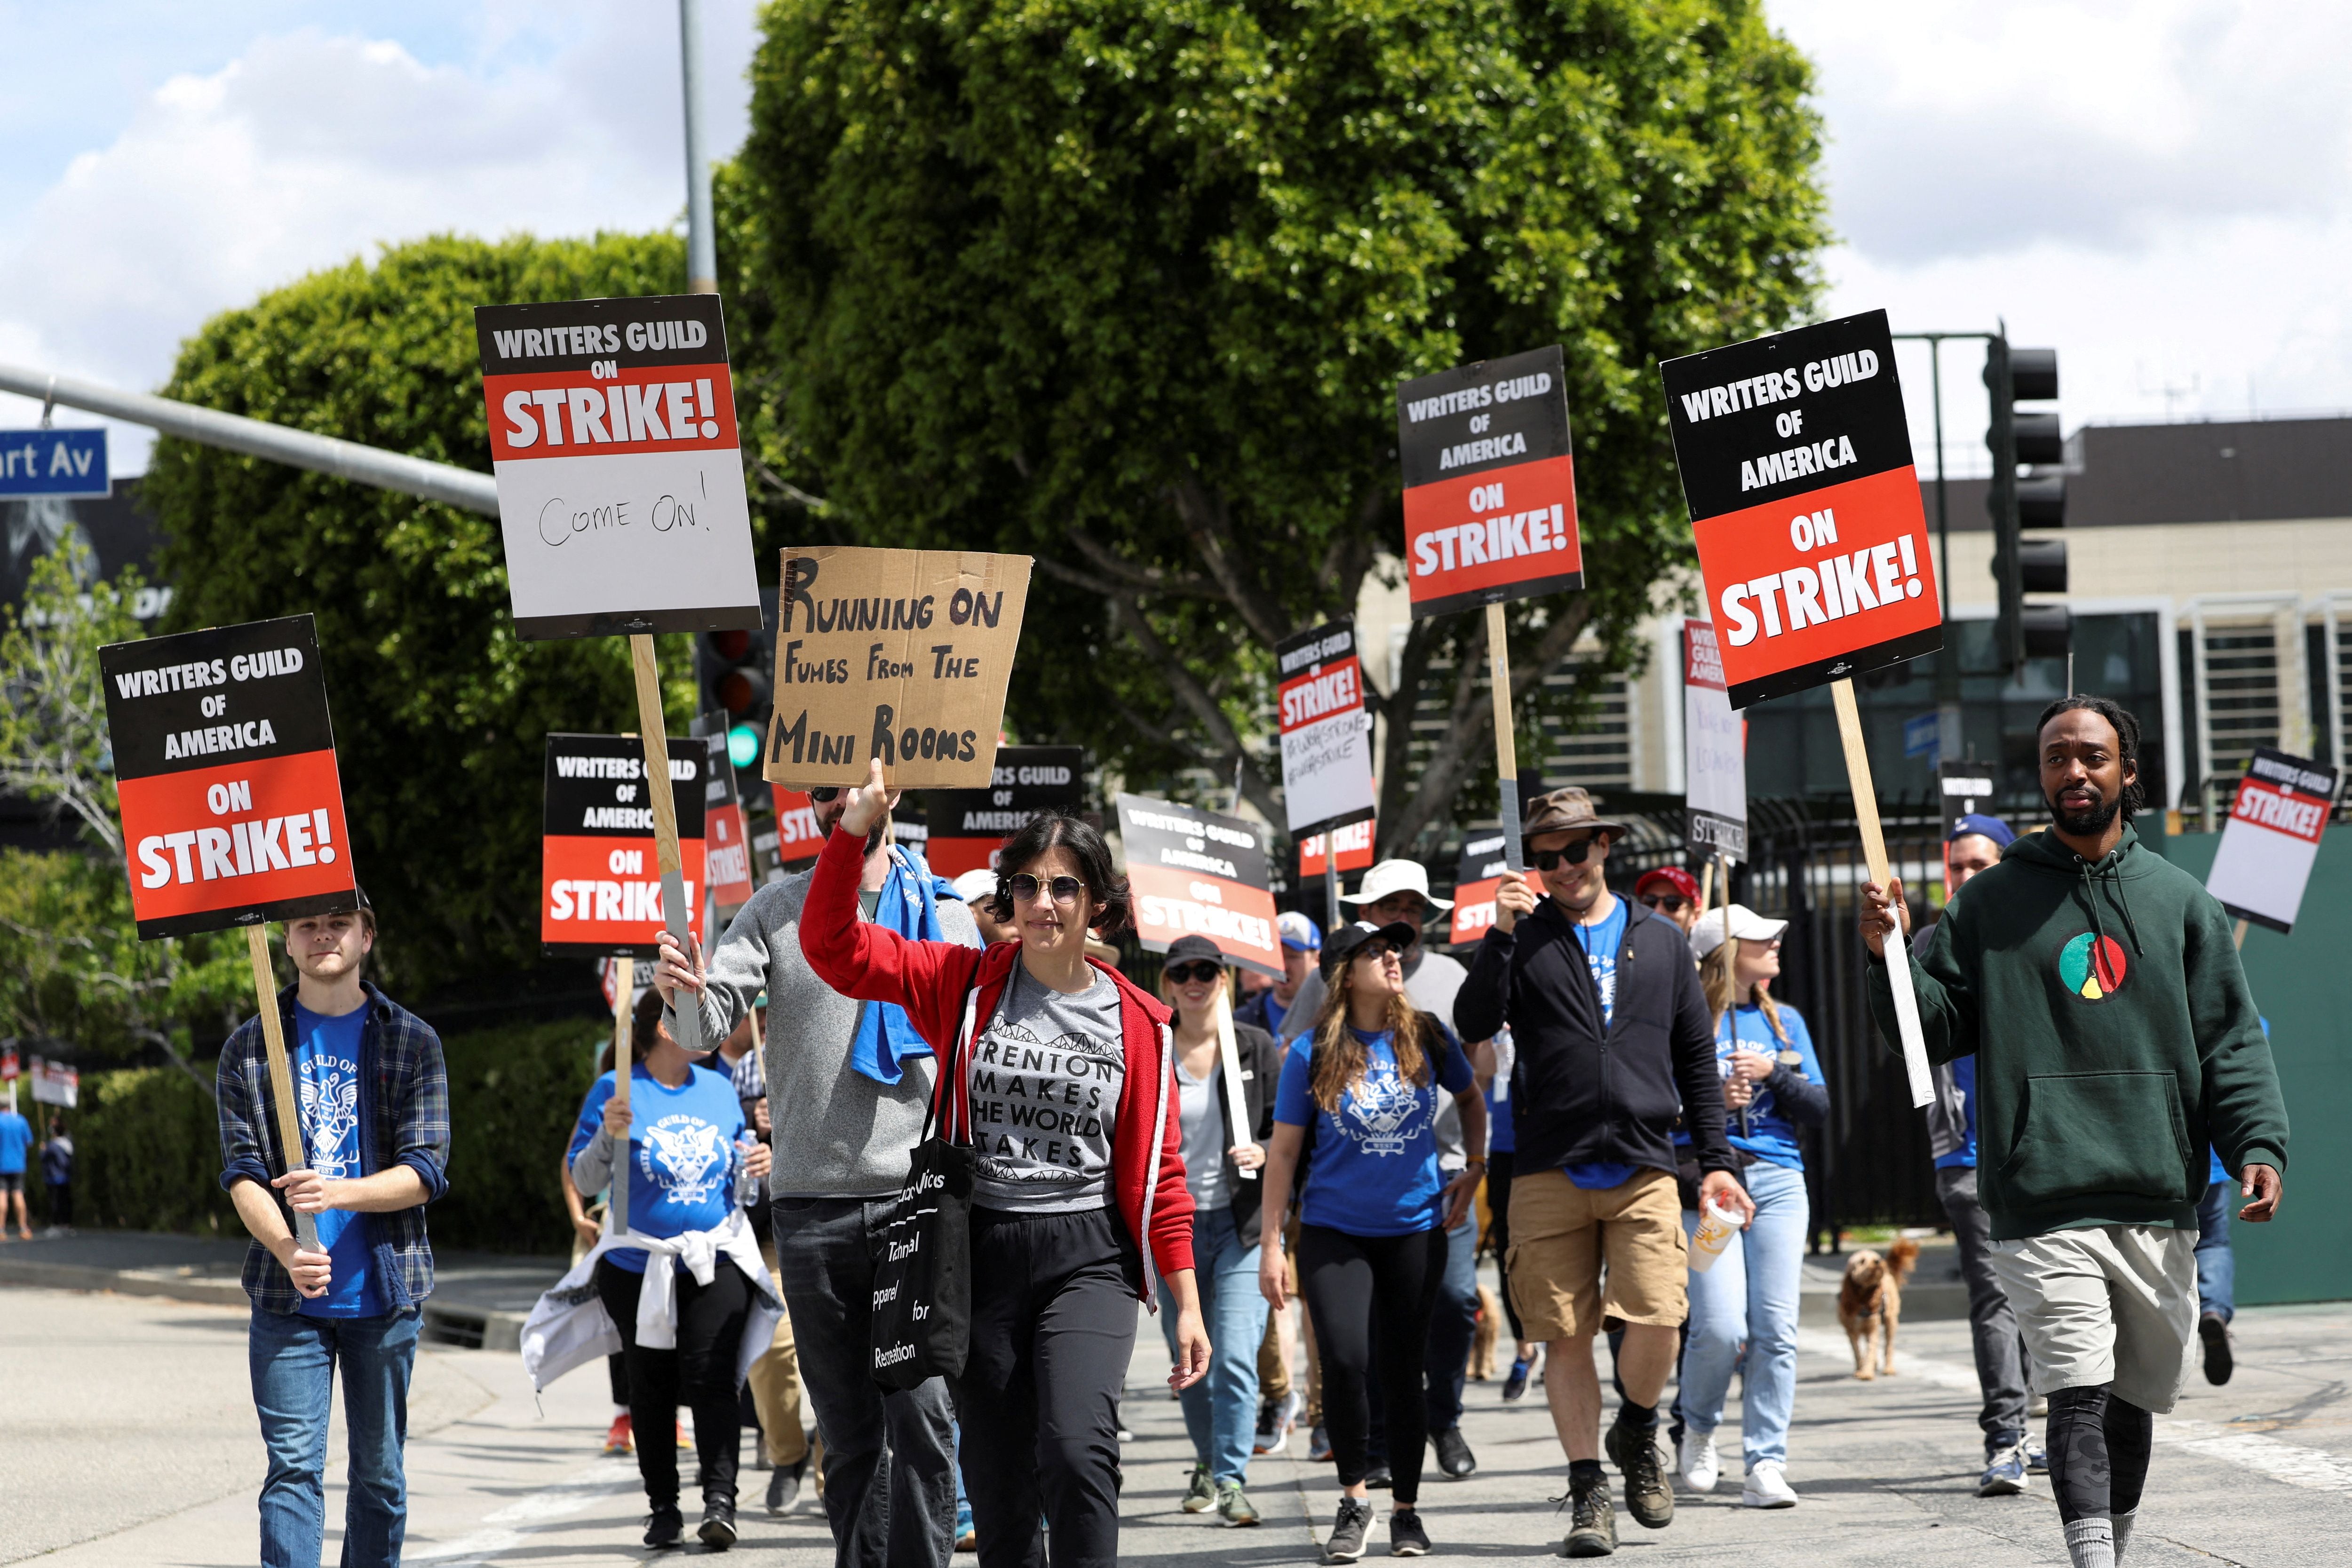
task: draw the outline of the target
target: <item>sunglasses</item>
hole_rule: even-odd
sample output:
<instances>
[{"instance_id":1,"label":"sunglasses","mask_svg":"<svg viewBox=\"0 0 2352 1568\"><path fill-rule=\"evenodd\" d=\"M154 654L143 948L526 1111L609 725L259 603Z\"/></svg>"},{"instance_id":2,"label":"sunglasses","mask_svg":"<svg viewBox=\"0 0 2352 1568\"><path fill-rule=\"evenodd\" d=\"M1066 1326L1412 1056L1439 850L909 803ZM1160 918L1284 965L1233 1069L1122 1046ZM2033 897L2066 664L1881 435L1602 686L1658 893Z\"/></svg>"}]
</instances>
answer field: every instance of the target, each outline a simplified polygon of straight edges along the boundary
<instances>
[{"instance_id":1,"label":"sunglasses","mask_svg":"<svg viewBox=\"0 0 2352 1568\"><path fill-rule=\"evenodd\" d=\"M1223 972L1221 964L1204 960L1169 966L1163 972L1171 984L1212 983L1221 978Z\"/></svg>"},{"instance_id":2,"label":"sunglasses","mask_svg":"<svg viewBox=\"0 0 2352 1568\"><path fill-rule=\"evenodd\" d=\"M1589 837L1559 848L1530 851L1528 858L1538 869L1549 872L1561 864L1577 865L1585 862L1595 838Z\"/></svg>"},{"instance_id":3,"label":"sunglasses","mask_svg":"<svg viewBox=\"0 0 2352 1568\"><path fill-rule=\"evenodd\" d=\"M841 786L818 786L808 789L805 793L809 800L815 805L829 804L845 793Z\"/></svg>"},{"instance_id":4,"label":"sunglasses","mask_svg":"<svg viewBox=\"0 0 2352 1568\"><path fill-rule=\"evenodd\" d=\"M1367 959L1376 961L1397 955L1398 950L1386 940L1375 939L1365 942L1350 955L1351 959Z\"/></svg>"},{"instance_id":5,"label":"sunglasses","mask_svg":"<svg viewBox=\"0 0 2352 1568\"><path fill-rule=\"evenodd\" d=\"M1645 895L1641 900L1654 910L1668 914L1678 913L1686 907L1687 900L1678 894Z\"/></svg>"},{"instance_id":6,"label":"sunglasses","mask_svg":"<svg viewBox=\"0 0 2352 1568\"><path fill-rule=\"evenodd\" d=\"M1055 877L1044 885L1035 876L1024 873L1013 876L1004 880L1004 889L1011 900L1017 905L1036 900L1042 889L1049 892L1054 904L1066 906L1074 905L1086 889L1086 884L1079 879L1068 876Z\"/></svg>"}]
</instances>

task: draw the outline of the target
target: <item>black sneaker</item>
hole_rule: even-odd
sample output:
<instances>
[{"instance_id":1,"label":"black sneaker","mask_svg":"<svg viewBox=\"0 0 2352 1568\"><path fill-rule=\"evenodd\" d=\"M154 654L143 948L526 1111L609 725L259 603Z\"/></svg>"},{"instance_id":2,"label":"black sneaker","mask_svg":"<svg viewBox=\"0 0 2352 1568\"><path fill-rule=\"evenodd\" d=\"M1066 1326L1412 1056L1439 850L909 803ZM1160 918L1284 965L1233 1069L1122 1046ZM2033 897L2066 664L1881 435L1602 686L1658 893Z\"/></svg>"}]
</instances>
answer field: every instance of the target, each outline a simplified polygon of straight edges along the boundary
<instances>
[{"instance_id":1,"label":"black sneaker","mask_svg":"<svg viewBox=\"0 0 2352 1568\"><path fill-rule=\"evenodd\" d=\"M2233 1355L2227 1323L2218 1313L2207 1312L2200 1316L2199 1328L2203 1352L2203 1373L2210 1385L2223 1385L2230 1381L2233 1372Z\"/></svg>"},{"instance_id":2,"label":"black sneaker","mask_svg":"<svg viewBox=\"0 0 2352 1568\"><path fill-rule=\"evenodd\" d=\"M1444 1475L1454 1479L1465 1479L1475 1472L1476 1461L1458 1426L1444 1429L1434 1435L1434 1445L1438 1467Z\"/></svg>"},{"instance_id":3,"label":"black sneaker","mask_svg":"<svg viewBox=\"0 0 2352 1568\"><path fill-rule=\"evenodd\" d=\"M1370 1489L1391 1489L1392 1486L1392 1476L1391 1468L1385 1461L1374 1461L1370 1466L1364 1478L1364 1485Z\"/></svg>"},{"instance_id":4,"label":"black sneaker","mask_svg":"<svg viewBox=\"0 0 2352 1568\"><path fill-rule=\"evenodd\" d=\"M1618 1546L1613 1507L1604 1475L1586 1483L1571 1479L1570 1497L1559 1500L1571 1505L1571 1523L1561 1553L1570 1558L1601 1557L1613 1554Z\"/></svg>"},{"instance_id":5,"label":"black sneaker","mask_svg":"<svg viewBox=\"0 0 2352 1568\"><path fill-rule=\"evenodd\" d=\"M804 1456L789 1466L777 1466L772 1469L766 1491L764 1506L770 1515L782 1515L790 1511L797 1500L808 1458Z\"/></svg>"},{"instance_id":6,"label":"black sneaker","mask_svg":"<svg viewBox=\"0 0 2352 1568\"><path fill-rule=\"evenodd\" d=\"M683 1534L683 1521L681 1510L675 1504L654 1508L649 1516L643 1542L646 1546L657 1549L678 1545Z\"/></svg>"},{"instance_id":7,"label":"black sneaker","mask_svg":"<svg viewBox=\"0 0 2352 1568\"><path fill-rule=\"evenodd\" d=\"M731 1501L706 1501L698 1536L709 1550L716 1552L729 1550L738 1538L735 1519L735 1507Z\"/></svg>"},{"instance_id":8,"label":"black sneaker","mask_svg":"<svg viewBox=\"0 0 2352 1568\"><path fill-rule=\"evenodd\" d=\"M1674 1515L1674 1497L1660 1463L1654 1427L1635 1428L1613 1422L1606 1436L1606 1453L1623 1476L1625 1499L1629 1512L1644 1528L1660 1529L1671 1524Z\"/></svg>"},{"instance_id":9,"label":"black sneaker","mask_svg":"<svg viewBox=\"0 0 2352 1568\"><path fill-rule=\"evenodd\" d=\"M1399 1509L1391 1512L1389 1527L1391 1555L1401 1557L1427 1555L1431 1549L1430 1540L1418 1517L1417 1510Z\"/></svg>"},{"instance_id":10,"label":"black sneaker","mask_svg":"<svg viewBox=\"0 0 2352 1568\"><path fill-rule=\"evenodd\" d=\"M1333 1528L1325 1543L1326 1561L1332 1563L1355 1563L1362 1557L1373 1512L1370 1500L1342 1497Z\"/></svg>"}]
</instances>

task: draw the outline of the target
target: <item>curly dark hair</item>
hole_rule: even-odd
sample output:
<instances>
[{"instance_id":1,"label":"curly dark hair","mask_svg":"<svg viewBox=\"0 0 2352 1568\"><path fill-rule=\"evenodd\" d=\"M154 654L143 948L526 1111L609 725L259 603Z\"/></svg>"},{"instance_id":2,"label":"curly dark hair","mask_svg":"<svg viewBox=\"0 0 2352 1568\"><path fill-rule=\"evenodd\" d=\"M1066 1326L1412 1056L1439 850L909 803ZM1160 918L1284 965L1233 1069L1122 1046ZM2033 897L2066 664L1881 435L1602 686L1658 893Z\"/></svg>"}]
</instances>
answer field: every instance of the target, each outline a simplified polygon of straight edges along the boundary
<instances>
[{"instance_id":1,"label":"curly dark hair","mask_svg":"<svg viewBox=\"0 0 2352 1568\"><path fill-rule=\"evenodd\" d=\"M989 910L1001 922L1015 918L1008 888L1011 877L1024 872L1054 847L1066 848L1076 861L1095 911L1088 927L1106 938L1128 924L1130 915L1129 882L1117 874L1108 846L1100 831L1081 817L1059 811L1041 814L1007 840L999 852L997 889Z\"/></svg>"},{"instance_id":2,"label":"curly dark hair","mask_svg":"<svg viewBox=\"0 0 2352 1568\"><path fill-rule=\"evenodd\" d=\"M2042 711L2036 724L2038 769L2040 732L2054 719L2068 711L2092 711L2110 723L2118 739L2118 756L2133 777L2122 789L2119 805L2120 818L2127 824L2135 815L2147 809L2140 752L2142 736L2139 722L2130 711L2107 698L2078 693L2053 700Z\"/></svg>"}]
</instances>

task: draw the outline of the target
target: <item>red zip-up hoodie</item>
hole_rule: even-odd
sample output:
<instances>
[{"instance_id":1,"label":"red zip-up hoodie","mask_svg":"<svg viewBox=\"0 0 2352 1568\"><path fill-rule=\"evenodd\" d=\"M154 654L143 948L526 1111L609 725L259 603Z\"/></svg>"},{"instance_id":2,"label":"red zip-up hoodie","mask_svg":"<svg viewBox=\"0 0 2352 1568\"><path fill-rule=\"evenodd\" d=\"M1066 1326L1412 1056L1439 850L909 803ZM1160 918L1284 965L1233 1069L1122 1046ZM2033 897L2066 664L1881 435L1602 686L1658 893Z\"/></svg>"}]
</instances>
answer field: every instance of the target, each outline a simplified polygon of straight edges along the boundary
<instances>
[{"instance_id":1,"label":"red zip-up hoodie","mask_svg":"<svg viewBox=\"0 0 2352 1568\"><path fill-rule=\"evenodd\" d=\"M993 1016L1021 944L1003 942L977 950L954 943L915 941L859 917L857 905L865 837L835 830L820 855L804 899L799 927L804 954L814 973L841 995L899 1005L939 1058L946 1137L971 1141L968 1063L977 1030ZM1181 1153L1181 1121L1176 1109L1170 1010L1112 967L1087 959L1118 987L1125 1073L1112 1128L1110 1176L1119 1213L1131 1237L1147 1238L1139 1298L1156 1311L1155 1275L1194 1268L1191 1240L1194 1205Z\"/></svg>"}]
</instances>

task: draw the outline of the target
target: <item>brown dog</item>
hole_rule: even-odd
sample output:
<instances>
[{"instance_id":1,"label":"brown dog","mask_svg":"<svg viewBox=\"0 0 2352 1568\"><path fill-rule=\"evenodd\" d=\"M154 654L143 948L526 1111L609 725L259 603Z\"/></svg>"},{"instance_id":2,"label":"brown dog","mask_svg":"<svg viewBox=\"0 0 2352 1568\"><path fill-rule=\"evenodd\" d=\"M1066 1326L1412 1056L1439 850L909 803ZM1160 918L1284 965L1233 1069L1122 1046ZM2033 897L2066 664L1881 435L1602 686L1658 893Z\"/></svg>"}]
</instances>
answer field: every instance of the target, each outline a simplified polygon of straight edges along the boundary
<instances>
[{"instance_id":1,"label":"brown dog","mask_svg":"<svg viewBox=\"0 0 2352 1568\"><path fill-rule=\"evenodd\" d=\"M1466 1373L1471 1381L1491 1381L1496 1373L1497 1340L1502 1315L1499 1300L1489 1288L1481 1283L1478 1289L1479 1305Z\"/></svg>"},{"instance_id":2,"label":"brown dog","mask_svg":"<svg viewBox=\"0 0 2352 1568\"><path fill-rule=\"evenodd\" d=\"M1857 1250L1848 1261L1839 1296L1838 1317L1847 1334L1856 1360L1856 1379L1871 1380L1878 1374L1894 1375L1893 1347L1901 1310L1901 1286L1914 1268L1919 1249L1916 1241L1898 1237L1885 1256L1869 1249ZM1873 1371L1872 1343L1874 1333L1879 1341L1878 1368Z\"/></svg>"}]
</instances>

